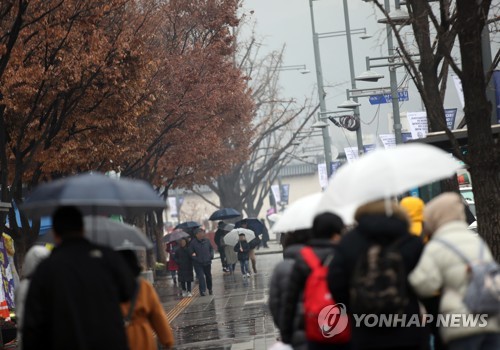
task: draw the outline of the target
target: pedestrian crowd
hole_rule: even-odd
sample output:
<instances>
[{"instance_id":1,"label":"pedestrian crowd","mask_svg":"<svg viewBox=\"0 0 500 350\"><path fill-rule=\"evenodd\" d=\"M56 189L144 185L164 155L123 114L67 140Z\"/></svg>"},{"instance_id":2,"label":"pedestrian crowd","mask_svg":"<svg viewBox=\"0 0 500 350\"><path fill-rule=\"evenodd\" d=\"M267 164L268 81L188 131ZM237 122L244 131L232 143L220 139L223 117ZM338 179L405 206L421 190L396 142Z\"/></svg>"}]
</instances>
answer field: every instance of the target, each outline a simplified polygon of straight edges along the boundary
<instances>
[{"instance_id":1,"label":"pedestrian crowd","mask_svg":"<svg viewBox=\"0 0 500 350\"><path fill-rule=\"evenodd\" d=\"M351 349L355 350L382 349L407 350L489 350L500 349L500 267L494 260L489 248L480 236L468 229L465 206L459 194L445 193L425 204L420 198L407 197L398 202L387 199L361 205L355 212L355 225L347 229L340 217L332 213L323 213L316 216L311 228L287 233L283 236L284 259L275 268L270 282L269 309L280 334L279 342L275 344L275 349Z\"/></svg>"}]
</instances>

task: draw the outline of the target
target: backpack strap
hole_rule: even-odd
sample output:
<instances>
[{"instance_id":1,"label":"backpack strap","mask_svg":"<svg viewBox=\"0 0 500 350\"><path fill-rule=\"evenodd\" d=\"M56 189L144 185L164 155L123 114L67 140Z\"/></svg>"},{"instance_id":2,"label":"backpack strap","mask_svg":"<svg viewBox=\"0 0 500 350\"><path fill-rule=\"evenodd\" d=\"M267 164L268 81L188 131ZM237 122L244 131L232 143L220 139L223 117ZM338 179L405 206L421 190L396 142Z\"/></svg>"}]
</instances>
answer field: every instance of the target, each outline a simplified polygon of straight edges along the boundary
<instances>
[{"instance_id":1,"label":"backpack strap","mask_svg":"<svg viewBox=\"0 0 500 350\"><path fill-rule=\"evenodd\" d=\"M130 323L135 306L137 299L138 294L140 287L140 278L139 276L136 280L136 287L134 290L134 292L130 301L130 306L129 310L127 314L124 318L124 322L125 326L128 326Z\"/></svg>"},{"instance_id":2,"label":"backpack strap","mask_svg":"<svg viewBox=\"0 0 500 350\"><path fill-rule=\"evenodd\" d=\"M303 247L301 250L301 254L304 260L310 269L313 270L322 266L328 266L333 258L333 254L328 255L323 263L322 263L320 259L314 251L312 247Z\"/></svg>"},{"instance_id":3,"label":"backpack strap","mask_svg":"<svg viewBox=\"0 0 500 350\"><path fill-rule=\"evenodd\" d=\"M466 257L464 253L463 253L456 247L449 242L445 240L437 238L435 238L431 240L434 241L435 241L440 243L445 246L452 251L462 259L467 265L471 265L471 261Z\"/></svg>"}]
</instances>

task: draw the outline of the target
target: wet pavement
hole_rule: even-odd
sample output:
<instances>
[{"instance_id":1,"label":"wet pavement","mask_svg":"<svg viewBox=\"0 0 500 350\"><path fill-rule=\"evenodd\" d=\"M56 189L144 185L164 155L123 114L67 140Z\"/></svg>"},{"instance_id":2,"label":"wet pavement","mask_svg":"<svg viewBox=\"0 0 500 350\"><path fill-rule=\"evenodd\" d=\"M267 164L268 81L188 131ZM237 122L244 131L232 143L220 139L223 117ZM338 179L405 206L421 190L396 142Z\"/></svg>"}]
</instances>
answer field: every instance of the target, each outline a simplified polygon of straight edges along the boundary
<instances>
[{"instance_id":1,"label":"wet pavement","mask_svg":"<svg viewBox=\"0 0 500 350\"><path fill-rule=\"evenodd\" d=\"M179 296L179 290L170 279L157 283L157 288L173 330L176 342L176 349L227 349L236 350L259 349L267 349L275 343L278 332L274 325L267 306L269 282L274 266L282 260L282 254L277 244L271 244L269 249L260 249L257 259L257 267L258 273L246 279L242 278L238 263L234 275L223 274L221 268L220 261L216 260L212 263L213 286L214 295L199 296L197 285L195 285L193 298L183 298Z\"/></svg>"}]
</instances>

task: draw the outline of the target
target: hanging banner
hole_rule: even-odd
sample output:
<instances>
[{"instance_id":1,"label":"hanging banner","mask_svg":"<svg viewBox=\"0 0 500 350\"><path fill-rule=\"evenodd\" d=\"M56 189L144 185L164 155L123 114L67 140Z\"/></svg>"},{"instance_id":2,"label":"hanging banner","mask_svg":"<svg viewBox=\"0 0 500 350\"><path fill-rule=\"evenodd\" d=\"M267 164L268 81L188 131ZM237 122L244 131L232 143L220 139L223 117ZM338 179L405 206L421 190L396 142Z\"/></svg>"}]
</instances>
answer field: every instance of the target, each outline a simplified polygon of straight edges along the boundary
<instances>
[{"instance_id":1,"label":"hanging banner","mask_svg":"<svg viewBox=\"0 0 500 350\"><path fill-rule=\"evenodd\" d=\"M499 124L500 122L500 71L496 69L493 73L493 77L492 77L495 89L496 103L497 120Z\"/></svg>"},{"instance_id":2,"label":"hanging banner","mask_svg":"<svg viewBox=\"0 0 500 350\"><path fill-rule=\"evenodd\" d=\"M170 213L171 217L177 217L178 215L177 201L176 197L168 197L168 200L167 198Z\"/></svg>"},{"instance_id":3,"label":"hanging banner","mask_svg":"<svg viewBox=\"0 0 500 350\"><path fill-rule=\"evenodd\" d=\"M364 148L364 152L365 154L375 150L376 148L376 144L367 144L369 145L364 145L363 148Z\"/></svg>"},{"instance_id":4,"label":"hanging banner","mask_svg":"<svg viewBox=\"0 0 500 350\"><path fill-rule=\"evenodd\" d=\"M348 147L344 149L347 161L350 163L356 160L359 156L357 147Z\"/></svg>"},{"instance_id":5,"label":"hanging banner","mask_svg":"<svg viewBox=\"0 0 500 350\"><path fill-rule=\"evenodd\" d=\"M454 75L452 75L452 76L457 93L463 109L465 105L464 98L463 89L461 80L458 76Z\"/></svg>"},{"instance_id":6,"label":"hanging banner","mask_svg":"<svg viewBox=\"0 0 500 350\"><path fill-rule=\"evenodd\" d=\"M5 239L3 234L0 240L0 268L2 276L2 287L4 294L5 300L0 300L0 314L2 311L2 303L5 301L9 309L15 309L14 298L14 293L15 287L14 282L14 278L9 258L5 244Z\"/></svg>"},{"instance_id":7,"label":"hanging banner","mask_svg":"<svg viewBox=\"0 0 500 350\"><path fill-rule=\"evenodd\" d=\"M396 143L395 136L394 134L380 134L379 137L385 149L393 148L396 147Z\"/></svg>"},{"instance_id":8,"label":"hanging banner","mask_svg":"<svg viewBox=\"0 0 500 350\"><path fill-rule=\"evenodd\" d=\"M288 184L282 184L280 188L280 192L281 200L282 203L287 205L289 202L289 195L290 185Z\"/></svg>"},{"instance_id":9,"label":"hanging banner","mask_svg":"<svg viewBox=\"0 0 500 350\"><path fill-rule=\"evenodd\" d=\"M425 138L427 134L428 130L428 124L427 119L426 112L407 112L407 118L409 125L411 133L413 139Z\"/></svg>"},{"instance_id":10,"label":"hanging banner","mask_svg":"<svg viewBox=\"0 0 500 350\"><path fill-rule=\"evenodd\" d=\"M454 129L457 112L457 108L452 108L454 109L445 109L445 114L447 126L448 129L452 130Z\"/></svg>"},{"instance_id":11,"label":"hanging banner","mask_svg":"<svg viewBox=\"0 0 500 350\"><path fill-rule=\"evenodd\" d=\"M318 165L318 169L319 183L321 188L323 189L327 187L328 183L328 177L327 172L326 163L321 163L319 164Z\"/></svg>"},{"instance_id":12,"label":"hanging banner","mask_svg":"<svg viewBox=\"0 0 500 350\"><path fill-rule=\"evenodd\" d=\"M333 161L335 162L331 162L331 175L333 176L338 169L342 164L340 161Z\"/></svg>"},{"instance_id":13,"label":"hanging banner","mask_svg":"<svg viewBox=\"0 0 500 350\"><path fill-rule=\"evenodd\" d=\"M280 187L279 185L272 185L271 188L271 190L275 200L275 203L278 204L281 202Z\"/></svg>"}]
</instances>

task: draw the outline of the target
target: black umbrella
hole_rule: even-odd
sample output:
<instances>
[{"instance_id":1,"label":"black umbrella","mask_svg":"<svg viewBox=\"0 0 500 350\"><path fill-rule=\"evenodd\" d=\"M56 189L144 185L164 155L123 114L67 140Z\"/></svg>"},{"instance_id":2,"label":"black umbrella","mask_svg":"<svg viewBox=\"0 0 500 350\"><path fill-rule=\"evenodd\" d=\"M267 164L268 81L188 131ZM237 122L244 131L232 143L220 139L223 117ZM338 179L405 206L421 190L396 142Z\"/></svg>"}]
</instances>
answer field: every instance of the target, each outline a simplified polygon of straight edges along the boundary
<instances>
[{"instance_id":1,"label":"black umbrella","mask_svg":"<svg viewBox=\"0 0 500 350\"><path fill-rule=\"evenodd\" d=\"M196 228L201 227L201 224L197 223L199 222L192 221L188 221L179 224L174 228L177 229L183 229L181 230L188 229L192 229Z\"/></svg>"},{"instance_id":2,"label":"black umbrella","mask_svg":"<svg viewBox=\"0 0 500 350\"><path fill-rule=\"evenodd\" d=\"M228 219L236 218L242 215L236 210L232 208L223 208L218 210L213 213L212 214L209 219L211 221L216 221Z\"/></svg>"},{"instance_id":3,"label":"black umbrella","mask_svg":"<svg viewBox=\"0 0 500 350\"><path fill-rule=\"evenodd\" d=\"M263 234L267 230L266 226L262 223L260 219L256 218L246 218L235 223L235 228L239 228L242 227L242 223L246 222L247 224L247 228L253 231L258 236Z\"/></svg>"},{"instance_id":4,"label":"black umbrella","mask_svg":"<svg viewBox=\"0 0 500 350\"><path fill-rule=\"evenodd\" d=\"M33 217L50 216L57 207L64 206L75 206L81 210L84 215L108 215L112 214L123 215L131 215L157 209L162 209L166 207L166 202L159 197L149 183L140 180L120 179L114 179L99 173L87 173L56 180L39 186L35 189L22 206L26 213Z\"/></svg>"},{"instance_id":5,"label":"black umbrella","mask_svg":"<svg viewBox=\"0 0 500 350\"><path fill-rule=\"evenodd\" d=\"M190 237L191 236L187 233L179 229L176 230L168 234L163 237L163 242L168 243L172 242L177 241L184 238Z\"/></svg>"}]
</instances>

